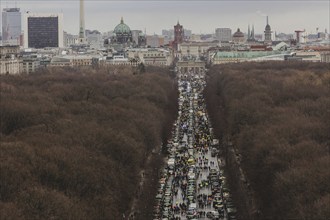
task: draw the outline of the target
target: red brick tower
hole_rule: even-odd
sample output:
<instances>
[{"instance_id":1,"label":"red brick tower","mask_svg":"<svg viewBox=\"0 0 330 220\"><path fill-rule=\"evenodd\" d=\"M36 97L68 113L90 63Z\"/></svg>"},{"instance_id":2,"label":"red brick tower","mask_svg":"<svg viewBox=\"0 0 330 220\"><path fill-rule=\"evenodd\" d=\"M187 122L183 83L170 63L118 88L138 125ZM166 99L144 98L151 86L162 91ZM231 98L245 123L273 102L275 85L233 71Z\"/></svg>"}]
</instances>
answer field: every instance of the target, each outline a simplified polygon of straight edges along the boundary
<instances>
[{"instance_id":1,"label":"red brick tower","mask_svg":"<svg viewBox=\"0 0 330 220\"><path fill-rule=\"evenodd\" d=\"M177 50L178 50L178 44L182 43L184 39L184 31L183 26L179 24L179 20L177 24L177 25L174 26L174 49Z\"/></svg>"}]
</instances>

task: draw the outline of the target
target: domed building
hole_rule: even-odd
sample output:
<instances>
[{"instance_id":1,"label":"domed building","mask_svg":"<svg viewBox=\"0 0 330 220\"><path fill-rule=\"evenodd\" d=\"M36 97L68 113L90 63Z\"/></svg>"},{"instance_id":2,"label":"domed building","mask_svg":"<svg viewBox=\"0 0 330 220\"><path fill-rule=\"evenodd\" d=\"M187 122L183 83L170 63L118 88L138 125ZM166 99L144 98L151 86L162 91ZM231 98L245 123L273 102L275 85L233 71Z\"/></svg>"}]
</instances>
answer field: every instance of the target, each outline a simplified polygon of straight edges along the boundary
<instances>
[{"instance_id":1,"label":"domed building","mask_svg":"<svg viewBox=\"0 0 330 220\"><path fill-rule=\"evenodd\" d=\"M132 42L132 33L129 27L129 26L124 23L123 18L121 18L121 22L115 28L113 32L113 37L112 35L111 41L112 43L123 44L129 43Z\"/></svg>"},{"instance_id":2,"label":"domed building","mask_svg":"<svg viewBox=\"0 0 330 220\"><path fill-rule=\"evenodd\" d=\"M245 38L244 35L240 30L240 28L237 29L237 30L233 35L232 39L235 44L240 44L245 42Z\"/></svg>"}]
</instances>

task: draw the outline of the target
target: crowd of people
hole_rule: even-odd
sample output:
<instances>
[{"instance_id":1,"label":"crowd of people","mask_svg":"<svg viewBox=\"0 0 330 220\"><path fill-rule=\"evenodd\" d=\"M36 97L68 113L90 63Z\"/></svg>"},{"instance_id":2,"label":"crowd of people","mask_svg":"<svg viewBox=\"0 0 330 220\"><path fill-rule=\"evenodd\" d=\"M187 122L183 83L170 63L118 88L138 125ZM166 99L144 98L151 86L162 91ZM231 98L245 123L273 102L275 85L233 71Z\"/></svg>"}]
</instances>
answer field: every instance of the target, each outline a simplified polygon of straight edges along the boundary
<instances>
[{"instance_id":1,"label":"crowd of people","mask_svg":"<svg viewBox=\"0 0 330 220\"><path fill-rule=\"evenodd\" d=\"M203 96L203 90L205 86L205 73L197 73L189 72L185 74L178 72L179 98L179 108L178 117L173 127L172 138L167 144L168 158L167 165L162 172L154 211L154 219L223 219L235 219L235 211L229 194L229 190L226 184L226 180L218 160L219 145L213 143L219 143L219 141L215 140L213 135L210 122L206 111L206 107Z\"/></svg>"}]
</instances>

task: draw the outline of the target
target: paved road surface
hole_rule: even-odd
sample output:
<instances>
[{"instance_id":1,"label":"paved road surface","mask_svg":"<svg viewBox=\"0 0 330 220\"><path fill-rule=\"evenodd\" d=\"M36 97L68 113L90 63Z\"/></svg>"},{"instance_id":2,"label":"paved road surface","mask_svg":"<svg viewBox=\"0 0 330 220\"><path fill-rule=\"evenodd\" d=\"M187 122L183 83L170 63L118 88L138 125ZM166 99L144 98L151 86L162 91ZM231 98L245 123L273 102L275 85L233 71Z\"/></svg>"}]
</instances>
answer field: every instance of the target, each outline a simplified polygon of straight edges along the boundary
<instances>
[{"instance_id":1,"label":"paved road surface","mask_svg":"<svg viewBox=\"0 0 330 220\"><path fill-rule=\"evenodd\" d=\"M205 86L204 73L192 73L186 74L178 73L178 80L180 93L178 118L174 126L172 134L172 138L167 145L169 154L167 166L162 174L158 194L156 197L156 202L154 219L226 219L235 219L235 214L236 210L233 206L222 168L219 163L220 159L216 156L220 147L211 130L211 124L207 115L203 92Z\"/></svg>"}]
</instances>

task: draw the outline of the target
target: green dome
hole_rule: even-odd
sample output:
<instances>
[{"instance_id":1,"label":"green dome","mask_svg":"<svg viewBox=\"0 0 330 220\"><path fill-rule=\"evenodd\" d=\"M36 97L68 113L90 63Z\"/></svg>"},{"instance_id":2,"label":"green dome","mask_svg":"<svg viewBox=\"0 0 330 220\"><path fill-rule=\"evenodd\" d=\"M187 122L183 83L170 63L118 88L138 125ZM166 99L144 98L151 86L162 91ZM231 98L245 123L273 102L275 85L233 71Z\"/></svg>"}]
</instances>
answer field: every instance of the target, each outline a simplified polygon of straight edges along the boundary
<instances>
[{"instance_id":1,"label":"green dome","mask_svg":"<svg viewBox=\"0 0 330 220\"><path fill-rule=\"evenodd\" d=\"M117 34L126 34L124 33L129 34L131 32L129 27L125 24L124 23L123 18L121 18L121 23L116 26L114 30L114 33Z\"/></svg>"}]
</instances>

